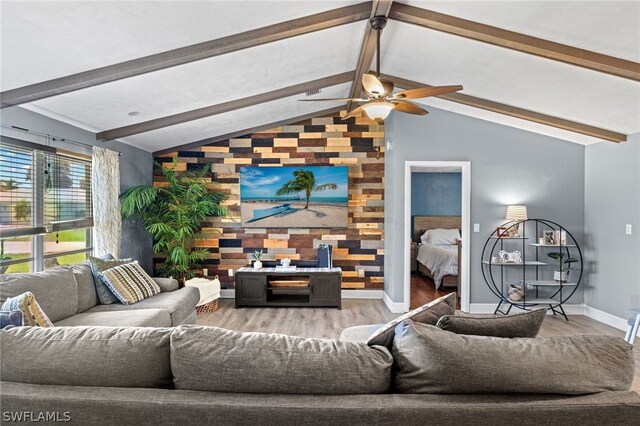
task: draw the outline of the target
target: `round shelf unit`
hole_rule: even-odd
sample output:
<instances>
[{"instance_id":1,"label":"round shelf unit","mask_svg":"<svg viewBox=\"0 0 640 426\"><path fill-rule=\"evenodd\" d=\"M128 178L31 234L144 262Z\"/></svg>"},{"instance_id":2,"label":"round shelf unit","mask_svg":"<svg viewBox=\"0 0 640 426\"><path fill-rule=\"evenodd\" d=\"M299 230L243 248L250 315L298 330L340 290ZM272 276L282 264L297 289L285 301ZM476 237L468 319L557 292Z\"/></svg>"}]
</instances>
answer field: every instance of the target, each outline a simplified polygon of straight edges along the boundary
<instances>
[{"instance_id":1,"label":"round shelf unit","mask_svg":"<svg viewBox=\"0 0 640 426\"><path fill-rule=\"evenodd\" d=\"M561 314L568 320L562 305L578 290L583 274L583 263L582 252L573 235L562 226L552 221L544 219L530 219L516 222L508 222L495 230L486 241L482 253L482 271L484 280L491 291L498 297L499 301L494 313L508 314L513 306L526 310L539 306L545 306L555 314ZM565 268L570 268L566 277L562 273ZM500 310L504 306L508 306L506 311ZM547 255L554 252L555 258Z\"/></svg>"}]
</instances>

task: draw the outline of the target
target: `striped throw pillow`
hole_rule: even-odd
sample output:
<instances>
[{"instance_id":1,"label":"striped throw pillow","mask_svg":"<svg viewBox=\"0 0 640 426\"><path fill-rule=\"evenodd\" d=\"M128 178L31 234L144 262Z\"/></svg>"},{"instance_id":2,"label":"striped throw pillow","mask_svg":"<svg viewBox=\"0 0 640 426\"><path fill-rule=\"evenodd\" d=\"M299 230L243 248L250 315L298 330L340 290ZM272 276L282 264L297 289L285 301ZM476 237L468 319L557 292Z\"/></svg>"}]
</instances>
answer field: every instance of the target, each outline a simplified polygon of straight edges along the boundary
<instances>
[{"instance_id":1,"label":"striped throw pillow","mask_svg":"<svg viewBox=\"0 0 640 426\"><path fill-rule=\"evenodd\" d=\"M126 259L115 259L110 255L111 259L89 256L90 265L94 280L98 297L101 304L112 304L118 302L118 298L111 292L102 275L102 272L110 268L134 261L130 258Z\"/></svg>"},{"instance_id":2,"label":"striped throw pillow","mask_svg":"<svg viewBox=\"0 0 640 426\"><path fill-rule=\"evenodd\" d=\"M102 276L107 286L122 304L128 305L133 304L160 293L161 289L155 282L142 268L137 262L120 265L110 268L102 272Z\"/></svg>"},{"instance_id":3,"label":"striped throw pillow","mask_svg":"<svg viewBox=\"0 0 640 426\"><path fill-rule=\"evenodd\" d=\"M34 294L28 291L17 296L7 299L0 308L1 311L7 311L18 310L22 311L24 319L24 324L28 326L47 327L53 327L53 323L49 319L35 299Z\"/></svg>"}]
</instances>

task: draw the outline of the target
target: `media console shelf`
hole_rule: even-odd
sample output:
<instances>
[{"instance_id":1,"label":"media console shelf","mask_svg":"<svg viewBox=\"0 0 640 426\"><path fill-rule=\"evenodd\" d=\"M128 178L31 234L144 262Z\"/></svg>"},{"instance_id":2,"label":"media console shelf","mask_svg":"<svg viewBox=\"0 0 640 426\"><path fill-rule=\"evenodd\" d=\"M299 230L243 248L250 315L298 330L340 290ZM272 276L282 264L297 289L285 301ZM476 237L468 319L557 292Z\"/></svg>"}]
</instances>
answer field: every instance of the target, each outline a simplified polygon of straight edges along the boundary
<instances>
[{"instance_id":1,"label":"media console shelf","mask_svg":"<svg viewBox=\"0 0 640 426\"><path fill-rule=\"evenodd\" d=\"M304 307L336 307L341 310L341 282L342 272L340 268L299 268L289 271L276 270L276 268L257 268L244 267L235 272L235 307L267 306Z\"/></svg>"}]
</instances>

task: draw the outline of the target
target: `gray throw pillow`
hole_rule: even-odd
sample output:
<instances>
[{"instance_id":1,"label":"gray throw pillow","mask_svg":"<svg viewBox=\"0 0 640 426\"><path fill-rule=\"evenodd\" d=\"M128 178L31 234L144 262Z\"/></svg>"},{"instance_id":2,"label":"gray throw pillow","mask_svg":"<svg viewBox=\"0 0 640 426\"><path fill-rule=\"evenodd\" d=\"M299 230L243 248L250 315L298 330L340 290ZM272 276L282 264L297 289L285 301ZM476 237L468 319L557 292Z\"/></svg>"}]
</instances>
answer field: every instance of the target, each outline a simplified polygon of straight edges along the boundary
<instances>
[{"instance_id":1,"label":"gray throw pillow","mask_svg":"<svg viewBox=\"0 0 640 426\"><path fill-rule=\"evenodd\" d=\"M378 328L369 338L367 342L370 345L380 345L391 349L395 333L396 326L406 320L409 319L427 324L435 325L442 316L447 315L454 315L457 297L456 292L454 292L433 301L402 315Z\"/></svg>"},{"instance_id":2,"label":"gray throw pillow","mask_svg":"<svg viewBox=\"0 0 640 426\"><path fill-rule=\"evenodd\" d=\"M548 309L543 308L512 315L504 315L485 317L462 315L445 315L438 320L436 326L444 330L458 334L488 336L508 338L525 337L533 338L537 336L546 315Z\"/></svg>"},{"instance_id":3,"label":"gray throw pillow","mask_svg":"<svg viewBox=\"0 0 640 426\"><path fill-rule=\"evenodd\" d=\"M390 384L393 360L388 350L382 346L370 347L365 343L344 342L335 340L310 339L285 335L234 331L213 327L191 326L178 326L171 335L171 365L176 389L224 392L279 394L370 394L387 392Z\"/></svg>"},{"instance_id":4,"label":"gray throw pillow","mask_svg":"<svg viewBox=\"0 0 640 426\"><path fill-rule=\"evenodd\" d=\"M133 259L129 258L125 259L104 259L102 258L89 256L89 260L96 288L96 290L100 304L107 304L120 303L119 299L115 296L109 288L102 273L103 272L113 267L133 262Z\"/></svg>"},{"instance_id":5,"label":"gray throw pillow","mask_svg":"<svg viewBox=\"0 0 640 426\"><path fill-rule=\"evenodd\" d=\"M540 338L505 338L461 335L442 330L434 326L408 321L398 328L393 345L394 367L394 389L399 393L459 394L490 393L566 394L573 395L610 391L624 391L630 388L634 374L634 362L631 345L627 344L622 338L603 335L584 335Z\"/></svg>"}]
</instances>

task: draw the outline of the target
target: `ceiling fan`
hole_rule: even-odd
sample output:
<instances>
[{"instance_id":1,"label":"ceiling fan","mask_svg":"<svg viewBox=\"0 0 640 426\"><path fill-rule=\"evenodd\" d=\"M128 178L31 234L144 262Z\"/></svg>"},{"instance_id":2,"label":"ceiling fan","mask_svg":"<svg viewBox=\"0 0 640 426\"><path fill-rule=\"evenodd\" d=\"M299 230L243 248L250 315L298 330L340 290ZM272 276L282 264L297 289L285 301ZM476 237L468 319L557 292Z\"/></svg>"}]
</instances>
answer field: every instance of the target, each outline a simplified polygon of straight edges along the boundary
<instances>
[{"instance_id":1,"label":"ceiling fan","mask_svg":"<svg viewBox=\"0 0 640 426\"><path fill-rule=\"evenodd\" d=\"M380 122L384 121L392 110L417 115L425 115L429 112L406 99L416 99L439 95L458 91L463 89L462 85L445 86L423 87L401 91L394 94L394 84L391 80L380 78L380 41L382 29L386 26L387 20L386 16L376 16L370 19L370 24L377 33L377 64L376 75L367 73L362 75L362 84L366 99L357 98L304 99L300 101L342 101L367 102L348 112L342 119L345 120L365 112L370 118Z\"/></svg>"}]
</instances>

